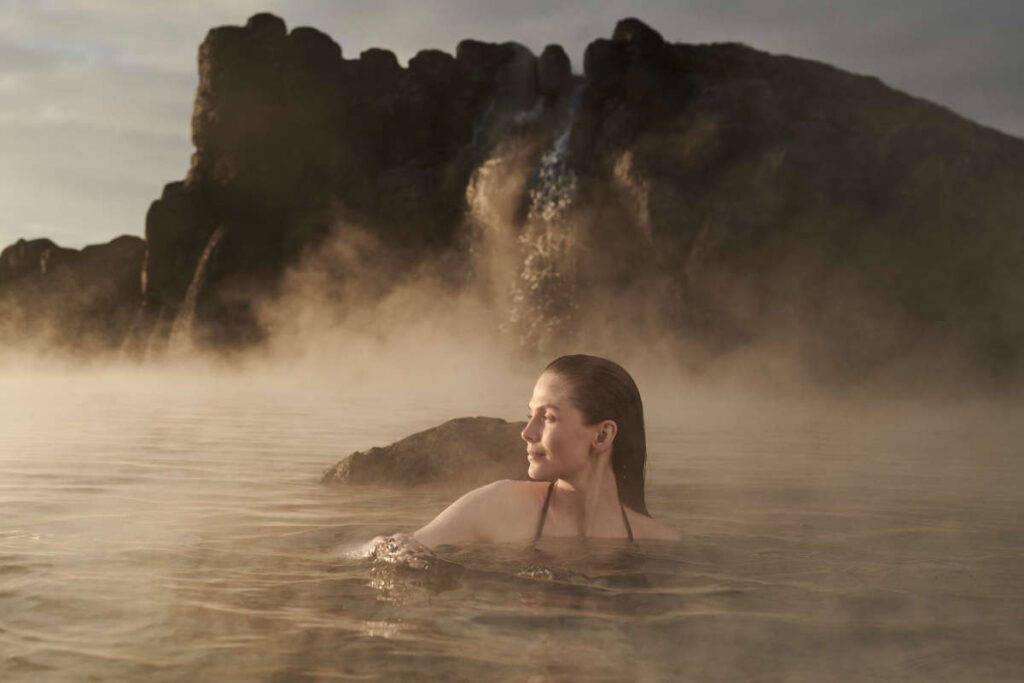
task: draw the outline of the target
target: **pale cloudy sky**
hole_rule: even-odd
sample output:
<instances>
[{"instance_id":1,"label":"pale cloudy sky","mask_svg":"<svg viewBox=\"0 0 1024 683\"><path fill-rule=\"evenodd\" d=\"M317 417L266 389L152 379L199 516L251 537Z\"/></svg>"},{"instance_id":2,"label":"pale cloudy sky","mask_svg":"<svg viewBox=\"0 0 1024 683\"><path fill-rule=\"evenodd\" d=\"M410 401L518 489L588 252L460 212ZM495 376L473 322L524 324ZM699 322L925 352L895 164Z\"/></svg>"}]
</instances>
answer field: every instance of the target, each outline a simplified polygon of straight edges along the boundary
<instances>
[{"instance_id":1,"label":"pale cloudy sky","mask_svg":"<svg viewBox=\"0 0 1024 683\"><path fill-rule=\"evenodd\" d=\"M210 26L242 23L257 11L273 11L291 26L310 25L330 33L350 59L372 45L393 49L403 63L421 48L438 48L451 52L463 37L494 41L516 40L538 52L548 43L562 43L580 70L584 46L597 37L608 37L618 19L634 15L655 27L671 42L739 41L763 50L821 60L854 72L875 75L897 89L938 102L969 118L1024 138L1024 0L637 0L633 1L481 0L374 0L368 3L345 0L182 0L156 3L143 0L0 0L0 249L19 238L49 237L63 246L79 247L125 234L143 234L145 211L166 182L183 178L191 152L188 128L196 82L196 49Z\"/></svg>"}]
</instances>

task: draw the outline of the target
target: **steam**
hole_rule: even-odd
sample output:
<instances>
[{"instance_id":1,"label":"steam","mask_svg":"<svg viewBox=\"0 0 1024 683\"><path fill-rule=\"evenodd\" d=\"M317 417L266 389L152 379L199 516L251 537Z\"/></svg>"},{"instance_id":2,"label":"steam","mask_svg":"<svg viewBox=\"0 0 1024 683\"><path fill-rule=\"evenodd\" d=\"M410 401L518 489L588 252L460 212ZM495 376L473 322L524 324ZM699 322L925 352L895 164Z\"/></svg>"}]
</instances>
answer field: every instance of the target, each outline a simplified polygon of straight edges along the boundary
<instances>
[{"instance_id":1,"label":"steam","mask_svg":"<svg viewBox=\"0 0 1024 683\"><path fill-rule=\"evenodd\" d=\"M658 257L665 238L654 234L655 177L639 167L634 148L620 152L605 180L578 172L572 151L585 85L577 83L569 96L547 109L541 100L511 112L494 102L485 107L468 143L467 156L475 165L466 187L462 238L450 252L432 252L415 262L395 260L395 245L383 243L378 230L338 217L329 238L306 252L286 273L279 288L254 303L267 343L248 351L227 353L195 347L196 311L209 268L226 233L222 226L212 233L199 259L175 321L157 320L150 342L170 326L167 344L151 343L145 364L236 368L303 369L343 381L436 382L455 391L462 380L475 386L528 383L536 371L558 354L580 352L611 357L638 374L703 389L797 395L807 391L918 396L929 390L945 396L990 391L993 377L982 376L951 340L925 337L846 281L821 275L829 270L807 254L795 254L770 277L728 268L713 258L716 237L712 217L691 235L680 272L667 269ZM0 360L6 367L135 361L60 344L77 331L60 329L44 316L23 320L15 306L1 324L7 342ZM1013 394L1022 387L1019 380L1000 378L1002 389Z\"/></svg>"},{"instance_id":2,"label":"steam","mask_svg":"<svg viewBox=\"0 0 1024 683\"><path fill-rule=\"evenodd\" d=\"M195 311L198 298L206 282L206 274L210 259L227 232L227 227L223 225L217 227L211 235L197 263L192 280L189 285L181 308L173 324L168 342L169 350L175 353L186 353L192 348L193 342Z\"/></svg>"},{"instance_id":3,"label":"steam","mask_svg":"<svg viewBox=\"0 0 1024 683\"><path fill-rule=\"evenodd\" d=\"M555 340L571 332L578 310L578 296L576 291L578 276L576 259L579 249L578 227L571 219L570 212L576 197L577 179L569 163L569 141L576 122L583 84L577 83L572 93L566 121L551 147L541 157L534 182L529 191L529 207L527 225L518 239L522 262L513 290L509 328L519 331L521 344L542 349L550 348Z\"/></svg>"}]
</instances>

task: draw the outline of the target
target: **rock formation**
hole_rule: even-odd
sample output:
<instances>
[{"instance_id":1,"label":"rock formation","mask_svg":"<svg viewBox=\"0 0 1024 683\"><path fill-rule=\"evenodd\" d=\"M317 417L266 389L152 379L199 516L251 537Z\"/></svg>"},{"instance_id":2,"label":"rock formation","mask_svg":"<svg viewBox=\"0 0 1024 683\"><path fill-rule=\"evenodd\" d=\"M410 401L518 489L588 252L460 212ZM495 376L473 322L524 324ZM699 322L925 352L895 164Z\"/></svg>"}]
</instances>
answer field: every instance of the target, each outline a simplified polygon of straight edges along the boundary
<instances>
[{"instance_id":1,"label":"rock formation","mask_svg":"<svg viewBox=\"0 0 1024 683\"><path fill-rule=\"evenodd\" d=\"M1024 142L969 122L938 106L894 91L873 78L853 75L817 62L761 53L741 45L669 45L643 23L621 21L612 40L592 43L586 52L587 100L573 141L575 156L593 179L590 192L619 189L621 206L632 206L632 220L617 244L625 251L635 244L679 286L678 308L670 312L716 343L734 344L761 335L772 325L803 344L804 359L825 362L854 375L884 360L914 352L920 339L947 342L996 374L1020 365L1024 343L1024 316L1007 312L1022 310L1023 203L1013 189L1024 181ZM608 270L638 261L617 255Z\"/></svg>"},{"instance_id":2,"label":"rock formation","mask_svg":"<svg viewBox=\"0 0 1024 683\"><path fill-rule=\"evenodd\" d=\"M769 55L741 45L672 45L639 20L628 19L586 49L583 79L572 77L564 50L550 45L538 59L521 45L462 41L453 55L421 51L404 70L390 52L375 49L347 61L336 44L314 29L287 30L275 16L257 14L244 28L213 29L200 49L200 79L193 125L196 154L184 184L169 186L148 217L147 311L168 327L177 314L201 252L218 225L228 230L195 313L209 339L219 343L258 340L263 332L250 307L254 295L271 293L287 265L338 226L353 224L372 230L397 267L444 259L462 286L491 287L513 330L534 345L586 333L589 311L615 304L621 324L671 330L719 350L773 334L798 346L798 355L826 371L852 375L916 349L921 338L954 346L996 374L1018 365L1024 341L1022 302L1020 203L1014 190L1024 179L1024 142L968 122L939 107L891 90L874 78L857 76L808 60ZM496 282L474 246L497 238L513 263L512 282ZM516 187L502 215L481 214L473 202ZM487 173L522 176L499 190L485 182Z\"/></svg>"},{"instance_id":3,"label":"rock formation","mask_svg":"<svg viewBox=\"0 0 1024 683\"><path fill-rule=\"evenodd\" d=\"M525 447L520 435L525 426L523 422L510 423L497 418L467 417L451 420L433 428L417 433L384 447L374 447L367 451L353 453L325 472L321 481L327 484L378 484L400 486L431 484L463 488L477 486L500 479L526 479Z\"/></svg>"},{"instance_id":4,"label":"rock formation","mask_svg":"<svg viewBox=\"0 0 1024 683\"><path fill-rule=\"evenodd\" d=\"M56 346L87 353L115 349L125 337L140 305L140 277L145 249L145 242L136 236L121 236L106 244L88 246L81 250L62 248L47 239L19 241L3 250L0 256L0 340L9 343L27 338L40 346Z\"/></svg>"},{"instance_id":5,"label":"rock formation","mask_svg":"<svg viewBox=\"0 0 1024 683\"><path fill-rule=\"evenodd\" d=\"M251 307L256 298L274 293L282 272L305 249L315 248L334 226L348 223L373 230L398 266L453 251L463 221L465 187L474 164L474 131L486 109L496 124L537 98L537 60L526 48L512 43L493 45L464 40L455 57L436 50L421 51L402 69L391 51L371 48L354 60L343 59L340 46L312 27L287 31L284 22L268 13L253 16L245 26L212 29L199 49L199 81L193 118L195 153L186 180L169 185L147 215L146 234L150 246L145 293L146 307L156 340L167 336L179 311L198 259L215 229L222 225L227 233L210 265L207 283L195 309L205 341L221 345L253 342L264 334ZM555 49L546 59L544 97L556 101L570 80L567 57Z\"/></svg>"},{"instance_id":6,"label":"rock formation","mask_svg":"<svg viewBox=\"0 0 1024 683\"><path fill-rule=\"evenodd\" d=\"M574 77L563 49L549 45L538 58L522 45L462 41L453 55L431 49L418 53L404 69L390 51L375 48L347 60L334 40L312 28L287 29L281 18L259 13L243 27L213 28L199 48L199 80L192 123L195 152L185 180L168 184L145 218L147 251L141 309L133 334L136 348L156 350L186 329L193 343L220 348L255 344L267 336L256 303L278 295L286 269L325 243L358 228L375 236L374 256L394 277L432 263L453 288L476 288L490 298L502 324L528 346L556 345L609 327L685 338L713 353L769 340L827 376L853 377L929 347L947 350L999 377L1021 368L1024 351L1024 234L1021 229L1024 141L972 123L940 107L892 90L874 78L854 75L815 61L767 54L739 44L675 45L635 18L620 21L610 38L593 41L584 54L584 75ZM335 277L359 279L357 263Z\"/></svg>"}]
</instances>

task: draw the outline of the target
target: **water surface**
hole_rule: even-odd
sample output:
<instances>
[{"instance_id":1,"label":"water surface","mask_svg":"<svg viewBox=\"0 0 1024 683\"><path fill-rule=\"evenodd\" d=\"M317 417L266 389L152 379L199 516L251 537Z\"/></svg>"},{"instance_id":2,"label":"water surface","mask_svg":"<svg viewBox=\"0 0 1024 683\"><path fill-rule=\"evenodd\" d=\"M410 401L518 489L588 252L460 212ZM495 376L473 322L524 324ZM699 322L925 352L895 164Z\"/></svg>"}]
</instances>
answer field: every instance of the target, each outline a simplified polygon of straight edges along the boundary
<instances>
[{"instance_id":1,"label":"water surface","mask_svg":"<svg viewBox=\"0 0 1024 683\"><path fill-rule=\"evenodd\" d=\"M415 529L451 501L451 491L321 487L319 474L347 452L383 444L451 417L482 413L517 419L527 396L443 395L340 385L292 386L235 375L217 379L107 377L80 373L0 379L0 679L7 681L156 680L630 680L799 681L843 680L1006 681L1024 678L1024 546L1022 436L1011 411L968 408L848 411L809 401L784 407L756 401L699 411L700 400L676 403L650 400L650 509L685 535L680 544L581 543L530 550L509 546L453 549L420 565L369 558L359 551L371 537Z\"/></svg>"}]
</instances>

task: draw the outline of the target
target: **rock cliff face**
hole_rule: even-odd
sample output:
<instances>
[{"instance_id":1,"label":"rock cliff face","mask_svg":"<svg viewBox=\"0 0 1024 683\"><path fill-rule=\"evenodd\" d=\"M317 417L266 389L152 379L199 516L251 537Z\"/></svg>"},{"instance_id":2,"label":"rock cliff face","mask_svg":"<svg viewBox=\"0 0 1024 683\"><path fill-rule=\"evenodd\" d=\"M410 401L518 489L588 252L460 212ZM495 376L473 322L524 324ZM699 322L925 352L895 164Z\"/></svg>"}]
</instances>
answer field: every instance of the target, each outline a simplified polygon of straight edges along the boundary
<instances>
[{"instance_id":1,"label":"rock cliff face","mask_svg":"<svg viewBox=\"0 0 1024 683\"><path fill-rule=\"evenodd\" d=\"M312 27L287 31L284 22L270 14L252 16L246 26L212 29L199 50L199 80L192 125L196 151L186 180L169 185L147 215L146 234L150 246L145 297L156 340L167 336L184 300L200 255L217 226L225 226L226 233L212 262L196 309L200 341L228 344L257 341L263 333L251 307L254 299L273 293L283 271L305 249L314 248L336 225L353 224L376 233L397 268L453 250L458 241L465 204L465 188L487 129L480 127L485 114L495 126L534 102L539 94L551 102L566 94L571 78L565 53L555 48L545 57L543 87L537 76L538 60L523 47L512 43L492 45L465 40L454 56L432 50L420 52L402 69L391 51L370 49L354 60L343 59L340 46Z\"/></svg>"},{"instance_id":2,"label":"rock cliff face","mask_svg":"<svg viewBox=\"0 0 1024 683\"><path fill-rule=\"evenodd\" d=\"M914 350L922 338L948 344L999 374L1018 364L1024 343L1023 305L1021 202L1014 191L1024 179L1024 143L887 88L881 82L806 60L765 54L740 45L672 45L640 21L628 19L586 49L583 78L572 76L564 50L550 45L538 58L518 44L460 43L454 55L424 50L402 68L390 52L374 49L347 61L333 40L310 28L290 31L275 16L257 15L245 26L213 29L200 49L200 80L193 123L196 152L185 183L170 185L148 214L147 308L161 337L178 314L201 254L218 225L227 230L194 311L207 342L248 342L263 335L251 306L254 297L273 292L285 267L339 226L356 225L372 230L398 271L417 262L444 260L458 285L490 288L508 327L529 346L551 345L588 330L592 311L615 306L618 324L668 329L720 349L775 334L825 371L852 375ZM480 256L498 251L504 266L497 269Z\"/></svg>"},{"instance_id":3,"label":"rock cliff face","mask_svg":"<svg viewBox=\"0 0 1024 683\"><path fill-rule=\"evenodd\" d=\"M81 250L61 248L49 240L19 241L0 252L0 340L6 343L27 338L43 346L55 346L86 353L115 349L125 337L140 306L140 277L146 245L139 237L121 236L106 244L89 246Z\"/></svg>"},{"instance_id":4,"label":"rock cliff face","mask_svg":"<svg viewBox=\"0 0 1024 683\"><path fill-rule=\"evenodd\" d=\"M350 60L333 40L313 28L288 29L280 18L260 13L243 26L212 29L199 49L199 81L192 124L195 153L185 180L169 184L147 214L142 311L133 329L135 346L153 350L177 338L215 347L250 345L266 337L255 303L278 294L285 271L303 255L357 227L374 236L372 258L386 264L392 280L431 263L454 288L476 288L492 300L498 323L529 347L550 348L613 326L680 336L714 351L769 339L824 373L851 377L930 345L950 350L1000 377L1020 368L1024 349L1024 203L1016 190L1024 184L1024 142L965 120L940 107L895 91L876 80L803 59L766 54L738 44L674 45L640 21L628 18L586 49L583 75L574 77L563 49L549 45L538 57L517 43L460 42L453 56L433 49L418 53L404 69L387 50L371 49ZM348 263L336 278L360 278L359 263Z\"/></svg>"},{"instance_id":5,"label":"rock cliff face","mask_svg":"<svg viewBox=\"0 0 1024 683\"><path fill-rule=\"evenodd\" d=\"M945 109L889 89L874 78L858 76L812 61L763 54L741 45L666 45L655 32L636 21L623 21L611 41L596 41L586 50L587 98L573 141L574 155L592 176L592 190L619 189L619 206L634 206L623 249L631 242L650 245L646 254L679 284L679 315L691 327L720 342L737 343L777 325L801 341L805 358L829 363L841 371L855 374L885 359L912 352L919 340L946 340L997 374L1019 364L1024 343L1024 316L1007 312L1021 310L1024 282L1019 264L1024 253L1024 204L1014 189L1024 181L1024 142L962 119ZM615 259L627 267L637 259Z\"/></svg>"}]
</instances>

